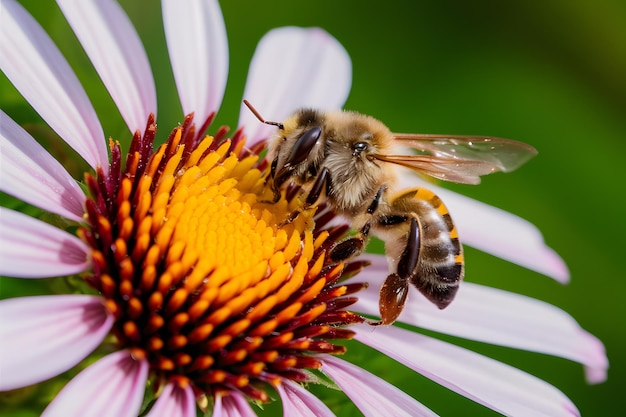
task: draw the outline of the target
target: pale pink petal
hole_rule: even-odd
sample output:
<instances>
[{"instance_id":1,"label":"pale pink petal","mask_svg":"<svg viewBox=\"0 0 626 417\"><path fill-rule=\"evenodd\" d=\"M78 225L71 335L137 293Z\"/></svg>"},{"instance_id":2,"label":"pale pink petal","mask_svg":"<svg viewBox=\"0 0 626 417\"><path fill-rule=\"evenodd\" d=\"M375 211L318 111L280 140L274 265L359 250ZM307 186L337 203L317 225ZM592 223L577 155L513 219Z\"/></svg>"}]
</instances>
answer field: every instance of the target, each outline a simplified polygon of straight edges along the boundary
<instances>
[{"instance_id":1,"label":"pale pink petal","mask_svg":"<svg viewBox=\"0 0 626 417\"><path fill-rule=\"evenodd\" d=\"M0 207L0 275L25 278L36 278L61 276L75 274L86 271L90 267L89 250L86 244L76 237L66 232L24 214Z\"/></svg>"},{"instance_id":2,"label":"pale pink petal","mask_svg":"<svg viewBox=\"0 0 626 417\"><path fill-rule=\"evenodd\" d=\"M102 127L87 96L75 74L56 46L41 27L28 13L23 7L12 0L7 0L2 3L3 10L0 14L0 67L7 77L31 105L54 130L93 167L100 166L106 171L108 167L108 159Z\"/></svg>"},{"instance_id":3,"label":"pale pink petal","mask_svg":"<svg viewBox=\"0 0 626 417\"><path fill-rule=\"evenodd\" d=\"M310 28L285 27L272 30L263 37L257 47L249 71L243 98L248 100L263 116L267 120L282 121L300 107L309 107L332 110L341 108L348 96L351 85L351 63L348 53L338 41L322 29ZM253 144L272 135L276 127L261 124L246 106L242 105L239 122L245 129L248 144Z\"/></svg>"},{"instance_id":4,"label":"pale pink petal","mask_svg":"<svg viewBox=\"0 0 626 417\"><path fill-rule=\"evenodd\" d=\"M212 112L217 112L221 104L225 89L228 71L228 47L226 30L220 7L216 0L201 0L187 1L183 8L178 0L164 0L162 4L163 20L170 59L184 114L195 113L195 122L202 124Z\"/></svg>"},{"instance_id":5,"label":"pale pink petal","mask_svg":"<svg viewBox=\"0 0 626 417\"><path fill-rule=\"evenodd\" d=\"M113 353L106 356L82 371L67 384L43 412L42 417L100 416L133 417L138 416L142 402L147 380L149 366L147 360L135 360L127 349Z\"/></svg>"},{"instance_id":6,"label":"pale pink petal","mask_svg":"<svg viewBox=\"0 0 626 417\"><path fill-rule=\"evenodd\" d=\"M256 416L249 403L244 396L236 392L224 395L225 394L217 394L215 398L214 408L212 417L256 417Z\"/></svg>"},{"instance_id":7,"label":"pale pink petal","mask_svg":"<svg viewBox=\"0 0 626 417\"><path fill-rule=\"evenodd\" d=\"M117 106L132 134L138 129L143 132L150 112L156 114L156 92L152 74L147 56L137 33L128 17L118 3L112 0L57 0L58 4Z\"/></svg>"},{"instance_id":8,"label":"pale pink petal","mask_svg":"<svg viewBox=\"0 0 626 417\"><path fill-rule=\"evenodd\" d=\"M83 207L85 196L75 180L70 176L61 164L57 161L37 142L8 116L0 110L0 190L31 204L75 221L82 221Z\"/></svg>"},{"instance_id":9,"label":"pale pink petal","mask_svg":"<svg viewBox=\"0 0 626 417\"><path fill-rule=\"evenodd\" d=\"M352 326L351 330L356 331L355 339L383 353L445 387L505 415L540 415L554 417L580 415L575 405L561 392L550 384L520 370L463 348L420 334L393 326L381 326L375 327L364 324Z\"/></svg>"},{"instance_id":10,"label":"pale pink petal","mask_svg":"<svg viewBox=\"0 0 626 417\"><path fill-rule=\"evenodd\" d=\"M68 370L82 360L100 344L112 326L114 318L106 312L102 297L83 295L55 295L13 298L0 301L0 378L0 391L15 389L36 383L48 379Z\"/></svg>"},{"instance_id":11,"label":"pale pink petal","mask_svg":"<svg viewBox=\"0 0 626 417\"><path fill-rule=\"evenodd\" d=\"M563 357L585 365L589 382L602 382L606 377L608 362L603 344L594 336L585 331L571 316L562 310L545 302L521 295L468 282L463 282L455 299L445 310L440 310L415 289L411 288L408 300L399 321L427 329L464 338ZM359 302L353 306L353 310L363 313L375 315L379 314L378 302L380 285L386 274L386 261L381 257L367 256L373 264L355 277L355 281L368 281L371 287L358 293Z\"/></svg>"},{"instance_id":12,"label":"pale pink petal","mask_svg":"<svg viewBox=\"0 0 626 417\"><path fill-rule=\"evenodd\" d=\"M503 259L553 278L560 282L565 283L569 281L569 271L565 263L557 253L545 244L542 234L533 224L513 214L427 182L414 175L401 175L400 183L402 188L422 186L431 190L439 196L447 207L458 230L459 236L463 243Z\"/></svg>"},{"instance_id":13,"label":"pale pink petal","mask_svg":"<svg viewBox=\"0 0 626 417\"><path fill-rule=\"evenodd\" d=\"M300 385L288 380L283 380L281 384L276 388L282 400L283 412L283 416L288 417L292 416L309 417L332 417L336 415L318 398L309 391Z\"/></svg>"},{"instance_id":14,"label":"pale pink petal","mask_svg":"<svg viewBox=\"0 0 626 417\"><path fill-rule=\"evenodd\" d=\"M178 384L168 383L163 390L155 403L146 417L196 417L196 402L193 390L189 384L184 388L179 387Z\"/></svg>"},{"instance_id":15,"label":"pale pink petal","mask_svg":"<svg viewBox=\"0 0 626 417\"><path fill-rule=\"evenodd\" d=\"M401 390L363 369L339 358L328 355L323 357L321 369L333 380L361 411L366 416L376 417L383 416L411 417L424 416L436 416L432 411Z\"/></svg>"}]
</instances>

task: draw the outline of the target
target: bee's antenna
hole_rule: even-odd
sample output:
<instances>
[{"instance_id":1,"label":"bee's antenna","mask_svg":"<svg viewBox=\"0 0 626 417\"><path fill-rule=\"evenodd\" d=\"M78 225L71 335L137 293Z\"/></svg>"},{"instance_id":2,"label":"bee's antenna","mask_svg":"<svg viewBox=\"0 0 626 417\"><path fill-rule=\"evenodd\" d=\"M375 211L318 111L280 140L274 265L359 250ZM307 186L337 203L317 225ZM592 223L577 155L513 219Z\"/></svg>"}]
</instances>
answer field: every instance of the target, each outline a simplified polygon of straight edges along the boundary
<instances>
[{"instance_id":1,"label":"bee's antenna","mask_svg":"<svg viewBox=\"0 0 626 417\"><path fill-rule=\"evenodd\" d=\"M250 102L245 99L244 98L243 102L250 110L256 117L259 121L265 124L277 126L279 129L284 130L284 126L281 122L266 121L260 114L251 104Z\"/></svg>"}]
</instances>

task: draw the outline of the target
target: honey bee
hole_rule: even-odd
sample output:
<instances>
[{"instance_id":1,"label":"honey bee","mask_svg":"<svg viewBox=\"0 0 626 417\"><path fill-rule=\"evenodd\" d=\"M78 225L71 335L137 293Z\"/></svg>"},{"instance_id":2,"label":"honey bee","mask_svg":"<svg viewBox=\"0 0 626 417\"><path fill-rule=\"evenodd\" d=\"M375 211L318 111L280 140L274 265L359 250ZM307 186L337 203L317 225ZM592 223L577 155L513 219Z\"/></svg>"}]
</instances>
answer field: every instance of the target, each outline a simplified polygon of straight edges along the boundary
<instances>
[{"instance_id":1,"label":"honey bee","mask_svg":"<svg viewBox=\"0 0 626 417\"><path fill-rule=\"evenodd\" d=\"M508 139L480 136L409 134L392 133L383 123L372 117L349 111L322 111L314 109L300 109L283 122L266 121L248 102L244 102L262 123L278 126L278 131L269 142L268 155L272 161L268 181L277 202L283 188L288 184L301 185L302 209L290 215L286 222L293 221L301 211L315 207L323 198L333 211L350 219L355 234L336 244L330 251L330 258L337 262L357 256L363 251L371 234L384 241L390 272L380 290L379 306L381 320L372 324L392 324L403 310L410 283L442 310L453 301L464 274L463 249L450 214L441 200L425 187L396 191L395 164L438 179L467 184L478 184L481 176L499 171L511 172L538 153L532 146ZM418 151L408 155L393 153L398 145Z\"/></svg>"}]
</instances>

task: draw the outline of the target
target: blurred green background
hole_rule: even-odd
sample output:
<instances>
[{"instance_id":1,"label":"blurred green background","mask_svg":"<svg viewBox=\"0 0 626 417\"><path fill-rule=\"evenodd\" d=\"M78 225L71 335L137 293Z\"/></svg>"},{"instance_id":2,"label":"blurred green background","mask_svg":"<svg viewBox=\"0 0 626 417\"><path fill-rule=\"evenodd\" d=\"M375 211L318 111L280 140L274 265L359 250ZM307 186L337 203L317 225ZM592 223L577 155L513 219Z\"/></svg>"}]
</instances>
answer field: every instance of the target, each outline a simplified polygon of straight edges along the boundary
<instances>
[{"instance_id":1,"label":"blurred green background","mask_svg":"<svg viewBox=\"0 0 626 417\"><path fill-rule=\"evenodd\" d=\"M566 360L442 336L438 336L512 364L554 384L574 401L584 416L623 416L623 396L626 392L626 283L623 268L626 204L625 190L626 136L626 3L622 0L563 0L508 2L337 1L323 0L303 2L282 0L271 2L222 2L230 43L230 71L226 97L216 122L235 126L249 61L259 38L271 28L286 25L321 26L335 36L347 49L353 61L353 88L345 107L373 115L398 132L478 134L512 138L532 144L540 151L539 156L515 173L485 179L480 187L454 186L455 190L515 213L539 226L548 244L564 258L571 270L572 282L565 287L543 276L469 248L467 254L467 280L533 296L556 305L573 315L584 328L605 342L611 366L607 383L589 387L584 381L581 366ZM160 137L182 119L165 47L159 2L123 0L122 4L137 27L155 72L159 98ZM54 2L22 1L49 32L84 82L98 113L103 116L106 134L125 141L129 136L116 110ZM490 416L496 414L439 386L369 349L351 348L350 358L395 384L442 415ZM21 123L40 125L40 119L0 74L0 107ZM343 395L322 388L314 390L341 415L360 415ZM32 287L32 281L0 280L0 296L15 296ZM279 415L279 405L268 406L267 415Z\"/></svg>"}]
</instances>

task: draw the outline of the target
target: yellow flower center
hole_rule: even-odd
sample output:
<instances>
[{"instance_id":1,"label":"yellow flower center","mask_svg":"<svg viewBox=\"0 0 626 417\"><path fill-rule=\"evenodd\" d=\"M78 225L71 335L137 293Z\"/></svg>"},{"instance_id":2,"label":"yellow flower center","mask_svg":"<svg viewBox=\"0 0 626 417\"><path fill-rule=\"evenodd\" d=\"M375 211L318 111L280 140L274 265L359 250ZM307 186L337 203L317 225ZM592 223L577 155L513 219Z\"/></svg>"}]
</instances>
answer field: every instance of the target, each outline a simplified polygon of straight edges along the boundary
<instances>
[{"instance_id":1,"label":"yellow flower center","mask_svg":"<svg viewBox=\"0 0 626 417\"><path fill-rule=\"evenodd\" d=\"M330 263L325 252L331 245L329 232L315 229L314 210L303 211L293 223L282 224L300 205L300 198L282 198L276 203L268 203L273 193L265 188L265 173L259 167L257 154L240 158L242 143L233 147L230 141L218 143L209 136L196 143L184 127L175 129L167 142L154 153L150 151L155 128L151 122L144 136L136 134L123 172L118 144L112 144L112 162L109 176L86 177L93 197L86 203L90 227L82 228L81 235L93 247L94 273L87 280L105 297L107 309L117 318L114 330L120 348L130 348L136 358L148 358L153 375L158 378L194 384L195 389L209 396L217 391L238 390L255 399L267 401L265 390L257 388L258 382L277 384L283 377L300 381L308 379L301 369L319 367L315 353L341 353L345 348L329 343L328 339L351 337L352 332L337 327L364 319L343 309L355 301L353 297L338 298L356 291L361 287L337 284L345 265Z\"/></svg>"}]
</instances>

